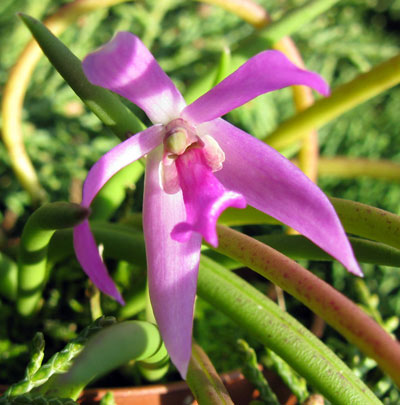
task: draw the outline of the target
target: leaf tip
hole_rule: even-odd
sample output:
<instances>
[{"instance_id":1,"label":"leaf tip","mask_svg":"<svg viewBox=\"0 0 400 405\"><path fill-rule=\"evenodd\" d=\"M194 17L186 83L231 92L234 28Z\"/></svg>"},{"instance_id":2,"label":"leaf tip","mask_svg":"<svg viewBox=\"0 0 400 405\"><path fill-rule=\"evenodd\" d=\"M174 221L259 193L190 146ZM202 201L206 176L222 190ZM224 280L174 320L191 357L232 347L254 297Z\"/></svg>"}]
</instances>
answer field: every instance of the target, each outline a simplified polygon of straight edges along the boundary
<instances>
[{"instance_id":1,"label":"leaf tip","mask_svg":"<svg viewBox=\"0 0 400 405\"><path fill-rule=\"evenodd\" d=\"M34 18L22 12L18 12L17 11L16 16L21 19L24 24L30 29L31 29L32 25L38 23L38 21Z\"/></svg>"}]
</instances>

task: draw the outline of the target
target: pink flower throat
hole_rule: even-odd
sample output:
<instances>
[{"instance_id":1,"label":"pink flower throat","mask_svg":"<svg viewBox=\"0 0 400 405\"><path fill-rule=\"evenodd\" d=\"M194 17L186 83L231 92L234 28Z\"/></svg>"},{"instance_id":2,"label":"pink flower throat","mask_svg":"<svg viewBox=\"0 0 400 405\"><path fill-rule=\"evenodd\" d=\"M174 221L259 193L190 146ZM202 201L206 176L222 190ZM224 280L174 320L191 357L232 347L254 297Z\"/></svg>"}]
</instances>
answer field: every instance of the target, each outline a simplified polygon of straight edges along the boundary
<instances>
[{"instance_id":1,"label":"pink flower throat","mask_svg":"<svg viewBox=\"0 0 400 405\"><path fill-rule=\"evenodd\" d=\"M194 126L181 118L178 118L168 123L165 127L165 134L163 143L164 149L163 157L161 167L161 184L166 193L173 194L179 191L180 187L179 180L179 176L176 165L178 159L186 159L187 152L193 149L200 149L197 153L205 166L207 166L213 172L222 169L222 164L225 159L225 154L219 146L215 139L208 135L199 136Z\"/></svg>"}]
</instances>

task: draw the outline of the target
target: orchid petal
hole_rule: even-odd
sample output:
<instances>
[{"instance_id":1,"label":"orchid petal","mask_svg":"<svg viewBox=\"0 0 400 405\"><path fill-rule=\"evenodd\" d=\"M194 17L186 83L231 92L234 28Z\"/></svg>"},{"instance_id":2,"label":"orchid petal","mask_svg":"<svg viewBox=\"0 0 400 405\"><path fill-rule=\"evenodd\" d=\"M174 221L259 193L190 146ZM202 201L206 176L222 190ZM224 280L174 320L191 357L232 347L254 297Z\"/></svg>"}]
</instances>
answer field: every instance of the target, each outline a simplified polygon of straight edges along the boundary
<instances>
[{"instance_id":1,"label":"orchid petal","mask_svg":"<svg viewBox=\"0 0 400 405\"><path fill-rule=\"evenodd\" d=\"M88 55L83 62L83 69L86 76L91 83L108 89L128 99L142 109L153 123L167 123L173 119L178 118L179 114L186 104L182 96L171 80L161 68L150 52L138 37L129 32L119 32L112 40L96 51Z\"/></svg>"},{"instance_id":2,"label":"orchid petal","mask_svg":"<svg viewBox=\"0 0 400 405\"><path fill-rule=\"evenodd\" d=\"M223 169L214 174L225 187L240 193L245 196L248 204L268 214L298 231L339 261L351 272L362 277L362 272L354 256L352 249L337 215L333 207L324 193L293 164L272 148L222 119L218 119L202 125L197 128L202 133L212 134L226 155Z\"/></svg>"},{"instance_id":3,"label":"orchid petal","mask_svg":"<svg viewBox=\"0 0 400 405\"><path fill-rule=\"evenodd\" d=\"M87 275L100 291L112 297L122 305L124 305L124 301L122 297L108 273L99 253L96 243L91 232L88 220L86 220L75 227L73 234L74 247L77 258L83 269Z\"/></svg>"},{"instance_id":4,"label":"orchid petal","mask_svg":"<svg viewBox=\"0 0 400 405\"><path fill-rule=\"evenodd\" d=\"M165 193L161 186L159 168L162 157L162 147L148 154L145 178L145 188L143 208L143 223L147 257L149 289L153 310L165 344L172 361L180 372L183 378L185 378L191 354L193 311L196 291L201 242L201 236L195 232L187 242L181 243L171 239L170 234L175 225L185 219L185 209L181 192L170 194Z\"/></svg>"},{"instance_id":5,"label":"orchid petal","mask_svg":"<svg viewBox=\"0 0 400 405\"><path fill-rule=\"evenodd\" d=\"M181 222L175 226L171 234L172 238L180 242L185 242L191 237L193 232L197 232L201 234L208 243L215 247L219 244L216 231L216 224L219 216L223 210L230 206L238 208L245 208L246 202L242 195L232 191L227 191L214 175L210 167L206 164L202 149L196 148L188 150L176 160L176 165L179 177L179 181L183 195L187 217L185 222Z\"/></svg>"},{"instance_id":6,"label":"orchid petal","mask_svg":"<svg viewBox=\"0 0 400 405\"><path fill-rule=\"evenodd\" d=\"M84 183L82 203L83 206L89 207L94 198L99 191L111 177L123 168L142 157L156 147L162 142L163 134L163 125L155 125L129 138L116 146L100 158L90 170Z\"/></svg>"},{"instance_id":7,"label":"orchid petal","mask_svg":"<svg viewBox=\"0 0 400 405\"><path fill-rule=\"evenodd\" d=\"M119 144L99 159L89 172L83 187L83 191L82 206L89 207L95 196L108 180L116 173L123 168L144 155L159 145L162 141L163 133L163 129L162 125L155 125L131 137L125 141ZM123 305L123 300L114 283L110 277L106 268L101 258L95 241L90 229L88 221L87 220L74 228L74 247L77 258L83 269L96 286L103 292L113 297Z\"/></svg>"},{"instance_id":8,"label":"orchid petal","mask_svg":"<svg viewBox=\"0 0 400 405\"><path fill-rule=\"evenodd\" d=\"M205 94L184 109L182 113L182 117L193 123L200 123L212 120L221 116L262 94L289 86L294 85L305 85L314 89L324 95L329 95L329 88L326 82L316 73L300 69L289 60L285 55L278 51L271 50L262 52L254 56L233 73Z\"/></svg>"}]
</instances>

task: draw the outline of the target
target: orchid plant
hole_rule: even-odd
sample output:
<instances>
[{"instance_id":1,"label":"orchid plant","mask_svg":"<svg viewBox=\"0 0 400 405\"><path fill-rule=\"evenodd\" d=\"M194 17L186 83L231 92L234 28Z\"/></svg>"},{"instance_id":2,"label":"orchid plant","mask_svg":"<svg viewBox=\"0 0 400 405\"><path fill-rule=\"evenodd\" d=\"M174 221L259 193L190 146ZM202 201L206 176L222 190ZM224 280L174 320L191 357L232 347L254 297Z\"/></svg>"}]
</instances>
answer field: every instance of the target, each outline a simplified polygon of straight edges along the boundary
<instances>
[{"instance_id":1,"label":"orchid plant","mask_svg":"<svg viewBox=\"0 0 400 405\"><path fill-rule=\"evenodd\" d=\"M224 314L266 350L268 359L262 363L272 365L301 404L322 399L308 395L307 384L335 405L381 404L382 381L399 385L400 347L390 334L397 326L382 318L362 278L372 274L368 266L361 268L358 262L395 266L400 265L399 216L367 205L326 196L316 183L317 134L313 131L359 103L400 82L399 55L333 90L319 74L305 68L290 35L337 1L309 1L265 29L235 43L241 64L223 54L216 72L204 77L205 87L190 94L166 74L149 49L160 31L161 19L177 4L172 0L150 2L154 6L143 34L128 24L119 25L131 31L116 32L107 43L80 60L40 22L25 14L19 14L52 64L78 96L122 142L97 154L83 184L80 203L52 202L38 207L25 223L14 258L0 237L0 307L4 298L11 302L21 325L47 309L42 293L52 270L66 259L81 281L90 285L88 311L94 322L73 337L64 349L52 355L43 366L44 340L40 332L32 340L31 359L22 380L9 386L0 400L0 404L33 403L77 400L83 388L95 379L131 361L143 377L153 382L164 376L171 361L200 404L233 404L204 350L195 342L196 296ZM34 202L44 202L44 192L24 151L19 129L18 92L23 91L22 72L27 81L39 55L32 44L22 53L5 86L2 123L3 136L15 174ZM293 317L278 298L278 304L230 269L251 269L297 299L349 341L359 359L361 353L374 360L360 364L355 374L330 348ZM260 96L288 87L293 89L297 114L278 126L267 139L255 138L253 128L233 119L236 110ZM144 172L143 197L136 205L135 224L103 222L111 216L98 214L98 202L111 184L118 192L111 210L118 213L126 192L119 176L134 167L136 184ZM368 313L329 284L292 259L337 261L342 272L359 290ZM279 404L258 368L256 355L245 341L238 342L239 350L244 356L243 372L258 390L264 403ZM105 7L125 0L109 0L95 4L90 0L74 0L49 19L47 24L57 35L67 26L66 22L95 8ZM270 22L268 13L250 0L242 2L206 0L221 5L258 29ZM258 236L228 226L282 224L288 232ZM373 170L362 169L364 173L395 178L399 166L367 161ZM360 378L377 366L381 369L380 385L364 384ZM286 146L301 148L296 162L280 153ZM128 289L136 280L130 270L146 278L139 293ZM69 305L82 315L87 299L83 304L74 296ZM129 307L140 295L135 315L142 311L145 315L134 319ZM389 401L396 401L398 391L393 384ZM137 4L138 21L148 13ZM148 127L135 115L140 108ZM118 261L115 273L107 259ZM338 287L338 275L333 275L333 286ZM85 53L94 48L95 40ZM124 271L123 261L130 264Z\"/></svg>"},{"instance_id":2,"label":"orchid plant","mask_svg":"<svg viewBox=\"0 0 400 405\"><path fill-rule=\"evenodd\" d=\"M96 195L109 179L125 166L147 155L143 211L143 222L148 268L149 290L154 313L164 341L172 360L185 379L191 354L193 311L202 238L215 248L218 244L216 224L220 213L228 207L244 208L248 204L270 215L301 233L341 262L352 274L362 275L347 238L333 207L323 192L289 161L269 146L220 118L231 110L262 94L292 85L307 85L326 96L330 91L325 81L315 73L299 69L278 51L267 51L257 54L211 90L187 106L181 94L139 38L128 32L120 32L106 45L86 57L83 63L84 72L91 83L108 89L126 98L143 109L154 125L130 137L102 157L91 169L84 184L82 205L88 208ZM74 229L74 244L76 255L84 270L99 289L123 304L123 300L108 274L90 230L89 221L85 221Z\"/></svg>"}]
</instances>

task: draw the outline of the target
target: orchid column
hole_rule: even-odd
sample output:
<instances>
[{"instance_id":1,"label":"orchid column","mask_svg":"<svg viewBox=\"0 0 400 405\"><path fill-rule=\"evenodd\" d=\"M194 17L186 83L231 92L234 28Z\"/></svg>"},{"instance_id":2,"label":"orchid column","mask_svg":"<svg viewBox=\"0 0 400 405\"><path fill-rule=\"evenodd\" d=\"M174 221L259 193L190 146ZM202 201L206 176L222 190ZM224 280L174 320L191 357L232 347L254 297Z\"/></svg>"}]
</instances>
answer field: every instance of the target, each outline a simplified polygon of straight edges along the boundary
<instances>
[{"instance_id":1,"label":"orchid column","mask_svg":"<svg viewBox=\"0 0 400 405\"><path fill-rule=\"evenodd\" d=\"M184 379L190 358L193 315L201 242L203 238L213 246L217 246L216 223L221 212L229 206L244 208L246 203L276 218L307 237L338 260L350 271L358 275L362 274L340 222L327 196L298 169L275 150L220 118L231 110L264 93L293 85L306 85L325 95L329 94L328 86L318 74L297 68L282 54L276 51L265 51L255 56L210 91L188 106L175 86L140 40L130 32L120 32L105 46L86 57L83 63L85 74L90 82L118 93L143 109L154 125L124 141L101 158L91 169L84 184L82 205L89 207L97 193L114 174L137 159L147 155L147 162L143 208L143 224L146 243L150 295L156 319L169 354ZM102 291L123 302L100 257L87 220L74 229L74 243L77 257L86 273Z\"/></svg>"}]
</instances>

